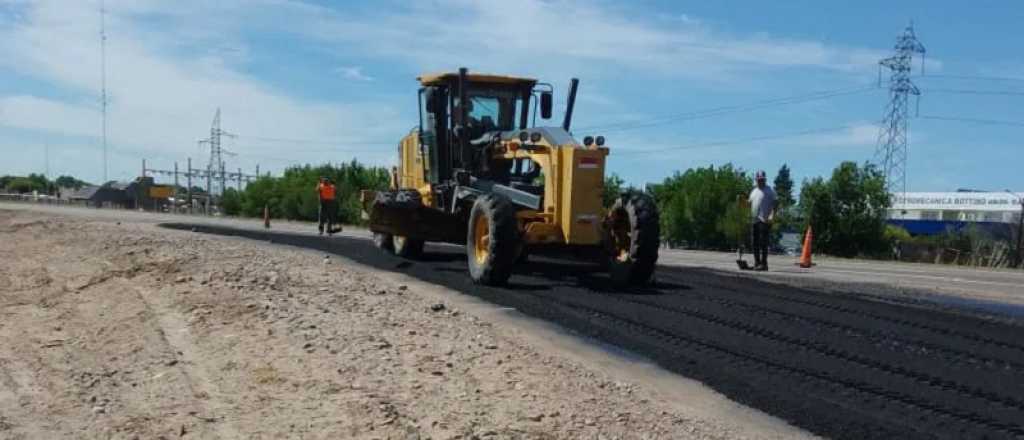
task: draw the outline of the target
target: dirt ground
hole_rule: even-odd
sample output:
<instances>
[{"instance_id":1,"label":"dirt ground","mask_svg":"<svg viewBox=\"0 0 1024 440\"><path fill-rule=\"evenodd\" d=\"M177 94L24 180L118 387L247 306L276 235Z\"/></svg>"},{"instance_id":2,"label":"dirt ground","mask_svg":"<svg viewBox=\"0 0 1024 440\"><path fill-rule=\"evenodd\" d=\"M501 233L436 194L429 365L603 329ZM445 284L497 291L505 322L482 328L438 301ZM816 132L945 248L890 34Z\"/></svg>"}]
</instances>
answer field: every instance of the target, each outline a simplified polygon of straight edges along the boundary
<instances>
[{"instance_id":1,"label":"dirt ground","mask_svg":"<svg viewBox=\"0 0 1024 440\"><path fill-rule=\"evenodd\" d=\"M576 438L644 438L687 439L780 438L786 434L751 434L723 421L689 413L650 397L652 389L611 378L553 350L531 346L487 320L417 293L417 286L377 276L372 272L313 252L260 243L161 229L151 224L80 219L0 209L0 439L87 438L119 439L186 438L220 439L343 438L369 439Z\"/></svg>"}]
</instances>

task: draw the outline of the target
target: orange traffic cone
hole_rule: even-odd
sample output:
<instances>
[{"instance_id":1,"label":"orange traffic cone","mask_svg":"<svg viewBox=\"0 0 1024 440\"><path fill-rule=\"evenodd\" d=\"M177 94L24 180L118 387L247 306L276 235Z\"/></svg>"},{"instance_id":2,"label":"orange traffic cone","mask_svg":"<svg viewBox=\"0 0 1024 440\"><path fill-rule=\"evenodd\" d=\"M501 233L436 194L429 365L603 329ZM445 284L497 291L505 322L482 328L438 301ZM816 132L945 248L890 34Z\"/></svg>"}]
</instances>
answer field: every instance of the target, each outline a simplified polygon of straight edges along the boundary
<instances>
[{"instance_id":1,"label":"orange traffic cone","mask_svg":"<svg viewBox=\"0 0 1024 440\"><path fill-rule=\"evenodd\" d=\"M799 261L797 265L803 268L809 268L813 265L812 262L812 248L813 234L812 229L809 224L808 226L803 244L802 253Z\"/></svg>"},{"instance_id":2,"label":"orange traffic cone","mask_svg":"<svg viewBox=\"0 0 1024 440\"><path fill-rule=\"evenodd\" d=\"M265 228L268 229L270 228L270 221L269 210L268 205L265 205L263 213L264 223Z\"/></svg>"}]
</instances>

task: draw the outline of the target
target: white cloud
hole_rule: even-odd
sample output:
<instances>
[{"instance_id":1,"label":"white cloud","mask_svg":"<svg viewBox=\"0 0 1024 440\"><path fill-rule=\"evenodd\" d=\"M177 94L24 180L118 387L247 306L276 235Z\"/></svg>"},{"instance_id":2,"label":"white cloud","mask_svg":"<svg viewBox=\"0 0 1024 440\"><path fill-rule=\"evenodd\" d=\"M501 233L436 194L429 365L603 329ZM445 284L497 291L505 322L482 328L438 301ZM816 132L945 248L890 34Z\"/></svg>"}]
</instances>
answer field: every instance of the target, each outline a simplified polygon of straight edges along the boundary
<instances>
[{"instance_id":1,"label":"white cloud","mask_svg":"<svg viewBox=\"0 0 1024 440\"><path fill-rule=\"evenodd\" d=\"M355 81L372 81L374 78L364 74L362 71L362 67L356 66L343 66L335 69L335 72L339 73L343 78Z\"/></svg>"},{"instance_id":2,"label":"white cloud","mask_svg":"<svg viewBox=\"0 0 1024 440\"><path fill-rule=\"evenodd\" d=\"M0 97L0 126L40 130L51 130L58 124L64 134L88 136L95 134L98 120L100 122L100 112L93 108L29 96L18 96Z\"/></svg>"},{"instance_id":3,"label":"white cloud","mask_svg":"<svg viewBox=\"0 0 1024 440\"><path fill-rule=\"evenodd\" d=\"M809 147L874 147L877 142L879 131L878 125L870 122L859 122L848 125L845 129L837 132L800 137L796 144ZM919 135L915 133L915 137Z\"/></svg>"},{"instance_id":4,"label":"white cloud","mask_svg":"<svg viewBox=\"0 0 1024 440\"><path fill-rule=\"evenodd\" d=\"M398 139L412 123L403 102L366 98L361 101L330 102L290 96L240 67L257 48L246 45L246 34L297 36L312 46L364 64L373 61L409 71L449 70L464 64L475 70L528 75L561 82L572 76L603 83L604 91L624 80L673 79L725 81L772 69L808 68L847 73L872 72L883 52L766 35L736 35L718 31L698 18L678 14L669 20L638 14L639 8L592 0L525 0L520 2L449 0L404 4L347 4L333 8L286 0L237 0L208 1L107 0L109 119L111 144L124 148L160 150L167 156L202 158L195 141L207 134L215 108L222 108L224 129L243 135L233 146L239 153L304 161L324 160L324 154L280 152L281 145L246 141L245 136L374 141ZM0 67L51 84L61 98L20 94L0 98L0 125L81 136L99 136L99 84L98 3L93 1L15 3L18 11L0 20ZM628 107L610 92L603 95L584 93L580 100L599 106ZM352 81L377 80L358 66L347 65L335 72ZM367 153L361 158L379 163L390 159L392 149L384 147L381 154Z\"/></svg>"},{"instance_id":5,"label":"white cloud","mask_svg":"<svg viewBox=\"0 0 1024 440\"><path fill-rule=\"evenodd\" d=\"M162 13L178 6L162 3L108 2L108 59L109 131L110 143L124 149L164 151L164 156L183 159L189 154L200 164L207 155L196 148L196 141L208 134L213 113L219 106L223 112L223 129L246 136L292 137L346 141L390 139L408 129L396 110L378 102L324 102L294 98L231 66L229 59L215 52L175 56L181 28L150 27L136 19L136 14ZM98 8L86 2L33 2L16 22L0 27L0 52L5 53L0 65L15 68L20 74L50 82L55 89L87 98L69 102L23 95L0 98L0 125L67 135L100 136L99 98L100 71L98 33ZM233 145L240 154L285 157L298 161L348 160L351 155L326 157L322 154L294 155L280 152L281 144L246 143L243 136ZM379 162L383 158L374 154L370 161Z\"/></svg>"},{"instance_id":6,"label":"white cloud","mask_svg":"<svg viewBox=\"0 0 1024 440\"><path fill-rule=\"evenodd\" d=\"M528 68L531 74L562 78L585 71L587 75L655 74L707 79L765 68L809 67L844 72L871 72L885 52L871 49L827 45L821 42L760 35L733 35L720 32L685 14L663 19L639 15L640 8L612 4L597 0L526 0L517 2L453 0L436 0L431 2L383 6L365 10L339 11L326 7L289 3L275 12L273 20L248 17L269 28L286 25L295 32L368 56L410 65L418 70L449 70L456 66L468 64L477 70L521 73Z\"/></svg>"}]
</instances>

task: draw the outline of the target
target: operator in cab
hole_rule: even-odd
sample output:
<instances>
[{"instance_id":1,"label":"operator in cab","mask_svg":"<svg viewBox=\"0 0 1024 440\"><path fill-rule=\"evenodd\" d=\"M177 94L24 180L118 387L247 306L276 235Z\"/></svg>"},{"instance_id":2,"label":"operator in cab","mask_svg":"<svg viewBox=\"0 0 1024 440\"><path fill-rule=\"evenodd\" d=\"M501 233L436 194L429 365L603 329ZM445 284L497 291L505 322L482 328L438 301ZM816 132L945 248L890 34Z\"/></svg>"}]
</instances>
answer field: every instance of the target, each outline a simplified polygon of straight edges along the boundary
<instances>
[{"instance_id":1,"label":"operator in cab","mask_svg":"<svg viewBox=\"0 0 1024 440\"><path fill-rule=\"evenodd\" d=\"M319 235L323 235L325 231L325 223L328 235L332 235L335 231L337 209L336 194L336 187L327 176L322 176L317 186L317 191L319 199L318 225Z\"/></svg>"}]
</instances>

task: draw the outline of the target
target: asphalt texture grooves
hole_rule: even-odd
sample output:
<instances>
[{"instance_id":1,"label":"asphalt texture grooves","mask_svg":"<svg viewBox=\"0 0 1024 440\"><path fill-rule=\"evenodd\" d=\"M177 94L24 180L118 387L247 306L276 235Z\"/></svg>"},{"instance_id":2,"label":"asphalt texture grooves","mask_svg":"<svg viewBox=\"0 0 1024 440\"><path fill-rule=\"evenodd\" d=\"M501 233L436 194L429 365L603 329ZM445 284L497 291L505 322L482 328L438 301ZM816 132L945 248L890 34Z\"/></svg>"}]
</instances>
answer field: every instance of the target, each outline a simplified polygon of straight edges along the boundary
<instances>
[{"instance_id":1,"label":"asphalt texture grooves","mask_svg":"<svg viewBox=\"0 0 1024 440\"><path fill-rule=\"evenodd\" d=\"M770 413L817 434L839 439L898 438L945 438L949 439L1024 438L1024 328L1012 323L964 314L924 302L901 303L881 300L879 296L803 289L762 282L726 272L659 266L655 285L621 292L611 288L607 275L588 265L536 258L518 266L507 287L495 288L473 285L466 273L466 258L460 247L429 245L422 259L414 261L383 253L368 240L344 237L322 238L309 235L175 223L164 227L265 240L333 253L378 269L394 271L482 298L558 324L570 330L642 355L670 370L701 381L737 401Z\"/></svg>"}]
</instances>

